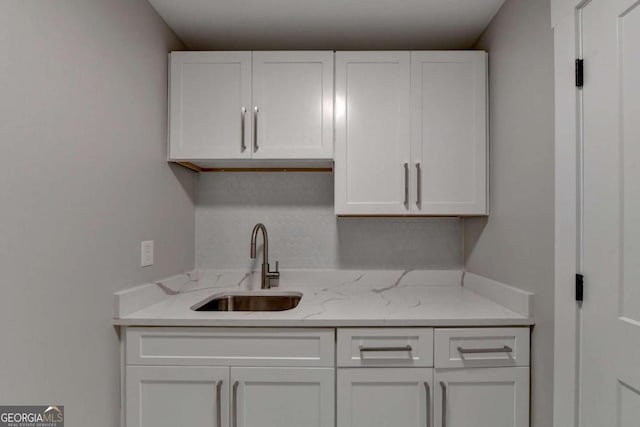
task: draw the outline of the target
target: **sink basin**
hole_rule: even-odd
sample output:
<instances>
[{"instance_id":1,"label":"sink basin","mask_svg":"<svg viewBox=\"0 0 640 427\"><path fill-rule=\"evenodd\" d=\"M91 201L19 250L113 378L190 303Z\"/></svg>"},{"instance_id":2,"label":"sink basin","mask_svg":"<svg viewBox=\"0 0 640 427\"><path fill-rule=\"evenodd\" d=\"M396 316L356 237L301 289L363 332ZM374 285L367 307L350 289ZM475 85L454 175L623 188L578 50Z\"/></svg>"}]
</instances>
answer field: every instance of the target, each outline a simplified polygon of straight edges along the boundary
<instances>
[{"instance_id":1,"label":"sink basin","mask_svg":"<svg viewBox=\"0 0 640 427\"><path fill-rule=\"evenodd\" d=\"M246 312L269 311L285 311L295 308L298 304L302 297L302 293L265 293L257 292L249 294L225 294L217 295L193 306L191 310L198 311L224 311L228 312L237 311Z\"/></svg>"}]
</instances>

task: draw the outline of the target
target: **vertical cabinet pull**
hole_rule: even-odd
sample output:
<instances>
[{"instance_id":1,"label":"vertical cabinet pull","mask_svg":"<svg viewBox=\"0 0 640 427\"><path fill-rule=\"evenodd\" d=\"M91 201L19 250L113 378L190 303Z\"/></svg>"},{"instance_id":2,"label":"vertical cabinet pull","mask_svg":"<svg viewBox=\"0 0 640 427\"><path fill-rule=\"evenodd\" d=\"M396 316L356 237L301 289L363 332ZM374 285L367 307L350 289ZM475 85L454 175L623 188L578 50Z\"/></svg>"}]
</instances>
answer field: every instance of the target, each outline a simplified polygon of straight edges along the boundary
<instances>
[{"instance_id":1,"label":"vertical cabinet pull","mask_svg":"<svg viewBox=\"0 0 640 427\"><path fill-rule=\"evenodd\" d=\"M232 426L237 427L238 423L237 402L237 392L239 384L238 380L233 384L232 399L232 414L233 422Z\"/></svg>"},{"instance_id":2,"label":"vertical cabinet pull","mask_svg":"<svg viewBox=\"0 0 640 427\"><path fill-rule=\"evenodd\" d=\"M253 136L254 152L257 152L259 148L258 143L258 116L259 110L257 106L255 106L254 109L254 117Z\"/></svg>"},{"instance_id":3,"label":"vertical cabinet pull","mask_svg":"<svg viewBox=\"0 0 640 427\"><path fill-rule=\"evenodd\" d=\"M442 420L442 427L446 427L446 418L447 402L446 404L447 396L447 388L445 383L441 381L440 385L442 389L442 407L441 412L442 412L441 416Z\"/></svg>"},{"instance_id":4,"label":"vertical cabinet pull","mask_svg":"<svg viewBox=\"0 0 640 427\"><path fill-rule=\"evenodd\" d=\"M407 209L409 208L409 165L405 161L404 166L404 204Z\"/></svg>"},{"instance_id":5,"label":"vertical cabinet pull","mask_svg":"<svg viewBox=\"0 0 640 427\"><path fill-rule=\"evenodd\" d=\"M417 187L416 194L416 204L419 209L421 206L421 187L422 175L421 164L418 162L416 162Z\"/></svg>"},{"instance_id":6,"label":"vertical cabinet pull","mask_svg":"<svg viewBox=\"0 0 640 427\"><path fill-rule=\"evenodd\" d=\"M241 111L241 152L243 152L246 150L245 137L245 122L246 108L242 106Z\"/></svg>"},{"instance_id":7,"label":"vertical cabinet pull","mask_svg":"<svg viewBox=\"0 0 640 427\"><path fill-rule=\"evenodd\" d=\"M216 387L216 411L217 423L217 427L222 427L221 412L222 409L221 404L221 389L223 382L221 379L217 384Z\"/></svg>"},{"instance_id":8,"label":"vertical cabinet pull","mask_svg":"<svg viewBox=\"0 0 640 427\"><path fill-rule=\"evenodd\" d=\"M426 423L426 427L431 427L431 411L431 398L430 387L428 381L423 384L425 385L426 393L426 414L427 418Z\"/></svg>"}]
</instances>

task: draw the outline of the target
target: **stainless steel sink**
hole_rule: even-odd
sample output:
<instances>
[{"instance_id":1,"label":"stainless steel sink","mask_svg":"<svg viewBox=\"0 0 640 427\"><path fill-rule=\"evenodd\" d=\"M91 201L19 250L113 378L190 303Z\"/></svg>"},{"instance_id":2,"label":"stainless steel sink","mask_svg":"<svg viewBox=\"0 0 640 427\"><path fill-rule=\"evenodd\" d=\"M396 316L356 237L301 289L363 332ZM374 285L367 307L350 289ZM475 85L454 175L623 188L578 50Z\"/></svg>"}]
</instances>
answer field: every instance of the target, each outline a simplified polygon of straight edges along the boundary
<instances>
[{"instance_id":1,"label":"stainless steel sink","mask_svg":"<svg viewBox=\"0 0 640 427\"><path fill-rule=\"evenodd\" d=\"M225 294L217 295L193 306L191 310L198 311L242 311L246 312L267 311L285 311L295 308L298 304L302 297L302 293L273 293L257 292L249 294Z\"/></svg>"}]
</instances>

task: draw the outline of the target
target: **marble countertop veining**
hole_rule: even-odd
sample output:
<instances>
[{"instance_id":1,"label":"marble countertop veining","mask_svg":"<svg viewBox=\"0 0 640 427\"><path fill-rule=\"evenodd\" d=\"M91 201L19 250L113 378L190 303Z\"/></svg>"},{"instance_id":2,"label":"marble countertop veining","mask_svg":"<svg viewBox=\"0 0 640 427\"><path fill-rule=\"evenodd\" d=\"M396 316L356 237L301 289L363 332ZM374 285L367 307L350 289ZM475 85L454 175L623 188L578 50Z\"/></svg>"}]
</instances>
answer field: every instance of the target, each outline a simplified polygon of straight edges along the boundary
<instances>
[{"instance_id":1,"label":"marble countertop veining","mask_svg":"<svg viewBox=\"0 0 640 427\"><path fill-rule=\"evenodd\" d=\"M459 270L380 271L288 270L281 273L280 286L267 291L259 290L260 272L253 272L204 270L170 278L165 280L116 293L116 309L114 324L133 326L233 326L256 327L332 327L355 326L481 326L532 325L534 320L527 315L518 313L478 293L463 286L464 273ZM299 292L304 295L295 309L277 312L194 312L191 307L213 296L229 292L243 292L247 291L270 292Z\"/></svg>"}]
</instances>

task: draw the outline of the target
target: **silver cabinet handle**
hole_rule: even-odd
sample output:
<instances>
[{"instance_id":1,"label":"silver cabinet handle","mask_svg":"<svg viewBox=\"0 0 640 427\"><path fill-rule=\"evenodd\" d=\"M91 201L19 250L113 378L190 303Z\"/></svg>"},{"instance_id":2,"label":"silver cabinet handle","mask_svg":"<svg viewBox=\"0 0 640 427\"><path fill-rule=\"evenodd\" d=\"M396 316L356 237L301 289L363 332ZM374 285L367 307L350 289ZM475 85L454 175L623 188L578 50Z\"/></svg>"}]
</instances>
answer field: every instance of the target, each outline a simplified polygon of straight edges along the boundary
<instances>
[{"instance_id":1,"label":"silver cabinet handle","mask_svg":"<svg viewBox=\"0 0 640 427\"><path fill-rule=\"evenodd\" d=\"M217 427L222 427L221 414L221 389L223 382L221 379L217 384L216 387L216 407L217 423Z\"/></svg>"},{"instance_id":2,"label":"silver cabinet handle","mask_svg":"<svg viewBox=\"0 0 640 427\"><path fill-rule=\"evenodd\" d=\"M237 427L238 423L237 408L237 392L239 384L237 380L233 385L232 400L232 409L233 427Z\"/></svg>"},{"instance_id":3,"label":"silver cabinet handle","mask_svg":"<svg viewBox=\"0 0 640 427\"><path fill-rule=\"evenodd\" d=\"M245 122L246 108L242 106L241 111L241 152L243 152L246 150L245 137Z\"/></svg>"},{"instance_id":4,"label":"silver cabinet handle","mask_svg":"<svg viewBox=\"0 0 640 427\"><path fill-rule=\"evenodd\" d=\"M446 404L447 396L447 389L446 384L442 381L441 380L440 385L442 389L442 413L441 417L442 419L442 423L441 427L446 427L446 418L447 402Z\"/></svg>"},{"instance_id":5,"label":"silver cabinet handle","mask_svg":"<svg viewBox=\"0 0 640 427\"><path fill-rule=\"evenodd\" d=\"M426 391L426 412L427 418L426 425L427 427L431 427L431 398L430 387L428 382L424 382L425 387Z\"/></svg>"},{"instance_id":6,"label":"silver cabinet handle","mask_svg":"<svg viewBox=\"0 0 640 427\"><path fill-rule=\"evenodd\" d=\"M253 140L254 148L254 152L257 152L259 148L258 143L258 117L259 109L256 105L254 108L254 124L253 135L254 139Z\"/></svg>"},{"instance_id":7,"label":"silver cabinet handle","mask_svg":"<svg viewBox=\"0 0 640 427\"><path fill-rule=\"evenodd\" d=\"M409 208L409 167L408 163L404 163L404 204L407 209Z\"/></svg>"},{"instance_id":8,"label":"silver cabinet handle","mask_svg":"<svg viewBox=\"0 0 640 427\"><path fill-rule=\"evenodd\" d=\"M472 348L466 349L462 347L457 347L457 351L462 354L477 353L498 353L503 352L508 353L512 353L513 349L510 347L505 345L504 347L498 348Z\"/></svg>"},{"instance_id":9,"label":"silver cabinet handle","mask_svg":"<svg viewBox=\"0 0 640 427\"><path fill-rule=\"evenodd\" d=\"M370 347L360 346L359 349L361 353L364 352L397 352L401 351L412 352L412 348L409 344L405 346L391 347Z\"/></svg>"},{"instance_id":10,"label":"silver cabinet handle","mask_svg":"<svg viewBox=\"0 0 640 427\"><path fill-rule=\"evenodd\" d=\"M417 185L416 196L416 204L420 209L421 205L421 185L422 175L421 164L418 162L416 162Z\"/></svg>"}]
</instances>

